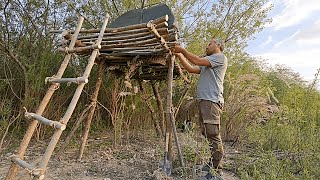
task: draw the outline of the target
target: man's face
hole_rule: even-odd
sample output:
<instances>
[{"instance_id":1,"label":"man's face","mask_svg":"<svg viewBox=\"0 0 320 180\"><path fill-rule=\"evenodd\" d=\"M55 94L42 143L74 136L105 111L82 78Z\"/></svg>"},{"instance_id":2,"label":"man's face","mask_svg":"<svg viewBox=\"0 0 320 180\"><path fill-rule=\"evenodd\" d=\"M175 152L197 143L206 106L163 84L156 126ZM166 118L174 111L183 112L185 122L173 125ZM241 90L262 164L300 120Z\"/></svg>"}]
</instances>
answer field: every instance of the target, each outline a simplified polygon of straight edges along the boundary
<instances>
[{"instance_id":1,"label":"man's face","mask_svg":"<svg viewBox=\"0 0 320 180\"><path fill-rule=\"evenodd\" d=\"M220 48L219 50L219 45L217 43L215 39L214 39L210 41L206 48L206 55L209 56L215 53L219 52Z\"/></svg>"}]
</instances>

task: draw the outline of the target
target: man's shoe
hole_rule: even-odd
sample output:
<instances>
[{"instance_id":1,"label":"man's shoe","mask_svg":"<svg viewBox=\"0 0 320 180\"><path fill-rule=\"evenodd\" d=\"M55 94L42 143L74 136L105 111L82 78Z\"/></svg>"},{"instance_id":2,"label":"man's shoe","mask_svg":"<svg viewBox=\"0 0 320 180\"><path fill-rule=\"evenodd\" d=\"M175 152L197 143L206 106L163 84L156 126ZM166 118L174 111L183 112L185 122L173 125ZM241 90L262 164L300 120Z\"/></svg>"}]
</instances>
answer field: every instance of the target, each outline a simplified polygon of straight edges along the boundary
<instances>
[{"instance_id":1,"label":"man's shoe","mask_svg":"<svg viewBox=\"0 0 320 180\"><path fill-rule=\"evenodd\" d=\"M206 164L202 167L201 171L207 172L211 172L209 171L213 168L211 167L207 164ZM215 172L220 176L224 175L223 174L223 172L221 168L217 168L219 169L215 169Z\"/></svg>"},{"instance_id":2,"label":"man's shoe","mask_svg":"<svg viewBox=\"0 0 320 180\"><path fill-rule=\"evenodd\" d=\"M197 180L223 180L221 176L217 175L218 176L213 176L210 172L205 175L206 176L202 176Z\"/></svg>"},{"instance_id":3,"label":"man's shoe","mask_svg":"<svg viewBox=\"0 0 320 180\"><path fill-rule=\"evenodd\" d=\"M211 167L209 165L205 164L202 168L201 170L206 172L210 172Z\"/></svg>"}]
</instances>

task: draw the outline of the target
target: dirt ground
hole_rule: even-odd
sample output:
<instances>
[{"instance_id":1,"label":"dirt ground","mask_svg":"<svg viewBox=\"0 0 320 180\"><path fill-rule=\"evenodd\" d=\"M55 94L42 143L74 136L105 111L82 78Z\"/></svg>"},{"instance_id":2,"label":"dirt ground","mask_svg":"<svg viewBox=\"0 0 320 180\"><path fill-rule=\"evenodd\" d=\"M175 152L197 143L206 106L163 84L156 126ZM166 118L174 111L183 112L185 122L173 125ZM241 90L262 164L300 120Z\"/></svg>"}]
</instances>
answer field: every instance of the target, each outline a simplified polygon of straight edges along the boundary
<instances>
[{"instance_id":1,"label":"dirt ground","mask_svg":"<svg viewBox=\"0 0 320 180\"><path fill-rule=\"evenodd\" d=\"M153 179L157 180L162 179L175 179L173 180L196 179L199 175L197 169L200 166L189 164L184 170L179 166L179 162L176 156L173 165L172 174L170 177L166 177L160 168L160 163L163 159L163 151L164 143L153 135L137 134L130 136L129 140L123 140L123 145L116 148L112 148L112 134L105 133L96 138L92 137L90 138L84 155L81 161L77 160L78 150L78 144L69 145L63 156L59 159L54 155L50 160L45 176L45 180L88 180L95 179L99 180L148 179ZM40 160L41 156L44 151L47 144L46 142L37 142L39 143L34 143L29 147L25 157L25 161L36 163ZM0 179L4 179L10 165L10 161L2 153L0 161ZM230 156L233 156L237 151L226 144L226 158L225 162L229 167L233 165ZM234 173L230 171L224 171L223 176L223 180L239 180ZM16 179L26 180L31 179L27 171L21 169ZM184 133L179 133L179 138L184 139Z\"/></svg>"}]
</instances>

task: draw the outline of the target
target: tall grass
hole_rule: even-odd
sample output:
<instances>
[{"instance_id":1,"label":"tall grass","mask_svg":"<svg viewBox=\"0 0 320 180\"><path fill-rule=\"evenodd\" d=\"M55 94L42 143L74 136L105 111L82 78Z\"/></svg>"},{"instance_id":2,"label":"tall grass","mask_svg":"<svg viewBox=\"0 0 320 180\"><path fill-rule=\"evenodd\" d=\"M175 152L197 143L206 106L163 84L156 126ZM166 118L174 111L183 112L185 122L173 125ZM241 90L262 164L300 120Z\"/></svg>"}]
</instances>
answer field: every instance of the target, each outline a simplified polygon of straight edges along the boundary
<instances>
[{"instance_id":1,"label":"tall grass","mask_svg":"<svg viewBox=\"0 0 320 180\"><path fill-rule=\"evenodd\" d=\"M253 124L246 128L247 136L245 140L245 146L247 150L242 155L238 160L238 171L243 179L320 179L320 140L320 121L319 117L320 113L318 110L320 106L319 100L320 94L314 87L313 82L308 88L303 84L292 84L284 90L278 92L279 100L280 104L278 112L264 124ZM274 84L279 87L286 87L278 84ZM277 83L285 83L277 79Z\"/></svg>"}]
</instances>

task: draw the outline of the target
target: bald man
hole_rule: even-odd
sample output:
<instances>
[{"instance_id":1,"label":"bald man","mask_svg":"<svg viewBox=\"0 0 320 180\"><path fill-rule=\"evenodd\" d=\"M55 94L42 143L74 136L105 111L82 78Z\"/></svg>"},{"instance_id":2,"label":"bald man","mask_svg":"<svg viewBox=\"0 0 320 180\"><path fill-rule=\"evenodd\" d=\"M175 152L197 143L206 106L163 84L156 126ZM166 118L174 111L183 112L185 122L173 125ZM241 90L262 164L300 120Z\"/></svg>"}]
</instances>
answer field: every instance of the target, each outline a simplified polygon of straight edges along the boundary
<instances>
[{"instance_id":1,"label":"bald man","mask_svg":"<svg viewBox=\"0 0 320 180\"><path fill-rule=\"evenodd\" d=\"M200 125L202 133L208 140L210 145L211 155L210 161L202 168L209 173L205 176L200 178L204 180L209 179L214 179L214 176L210 173L210 169L213 167L218 174L217 178L221 175L222 171L221 159L222 159L224 152L220 132L220 119L224 102L223 93L223 84L225 75L227 68L227 57L223 54L224 48L224 44L222 40L216 39L212 39L208 44L206 48L206 56L202 58L189 52L177 44L172 50L179 59L183 67L190 73L201 74L197 86L197 99L199 103ZM187 60L191 62L190 64Z\"/></svg>"}]
</instances>

